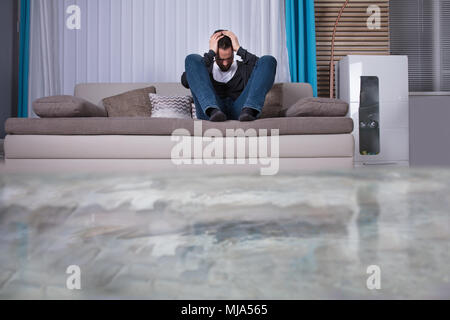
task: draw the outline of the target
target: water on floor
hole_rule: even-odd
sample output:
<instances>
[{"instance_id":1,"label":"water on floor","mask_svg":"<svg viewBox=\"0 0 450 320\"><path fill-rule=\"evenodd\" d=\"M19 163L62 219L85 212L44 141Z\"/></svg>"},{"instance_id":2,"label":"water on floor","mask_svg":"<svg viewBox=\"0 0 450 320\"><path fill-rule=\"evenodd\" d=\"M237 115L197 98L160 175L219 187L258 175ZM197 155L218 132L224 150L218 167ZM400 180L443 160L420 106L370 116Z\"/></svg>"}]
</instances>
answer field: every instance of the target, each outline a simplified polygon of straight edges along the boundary
<instances>
[{"instance_id":1,"label":"water on floor","mask_svg":"<svg viewBox=\"0 0 450 320\"><path fill-rule=\"evenodd\" d=\"M450 298L450 237L449 218L450 198L450 170L439 169L383 168L363 168L351 170L280 174L276 176L201 174L129 174L124 175L88 174L1 174L0 179L0 298L77 299L106 298L192 299L315 299ZM80 280L80 289L73 289L75 276ZM68 266L79 267L76 272Z\"/></svg>"}]
</instances>

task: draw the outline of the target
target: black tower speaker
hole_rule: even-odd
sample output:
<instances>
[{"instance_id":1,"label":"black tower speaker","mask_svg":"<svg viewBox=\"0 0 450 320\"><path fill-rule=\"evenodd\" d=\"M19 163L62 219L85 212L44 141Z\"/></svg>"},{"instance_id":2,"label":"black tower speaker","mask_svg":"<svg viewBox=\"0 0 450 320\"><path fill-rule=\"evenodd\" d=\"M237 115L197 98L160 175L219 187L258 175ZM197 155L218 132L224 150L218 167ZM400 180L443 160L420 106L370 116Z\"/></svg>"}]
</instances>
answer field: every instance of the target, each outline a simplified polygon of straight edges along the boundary
<instances>
[{"instance_id":1,"label":"black tower speaker","mask_svg":"<svg viewBox=\"0 0 450 320\"><path fill-rule=\"evenodd\" d=\"M359 107L359 149L361 155L376 155L380 153L380 138L379 123L380 119L379 112L379 79L375 76L361 76L360 106Z\"/></svg>"}]
</instances>

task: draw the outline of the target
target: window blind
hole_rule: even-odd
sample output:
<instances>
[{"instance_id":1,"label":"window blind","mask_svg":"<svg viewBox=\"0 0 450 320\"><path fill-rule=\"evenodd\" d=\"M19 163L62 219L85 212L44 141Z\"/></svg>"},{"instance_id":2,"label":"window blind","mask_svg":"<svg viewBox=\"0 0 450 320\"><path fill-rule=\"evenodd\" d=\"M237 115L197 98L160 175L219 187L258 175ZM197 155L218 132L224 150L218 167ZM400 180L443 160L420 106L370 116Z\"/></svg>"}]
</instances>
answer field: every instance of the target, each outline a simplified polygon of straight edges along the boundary
<instances>
[{"instance_id":1,"label":"window blind","mask_svg":"<svg viewBox=\"0 0 450 320\"><path fill-rule=\"evenodd\" d=\"M391 54L398 55L407 55L409 62L409 88L411 92L429 92L450 91L450 0L390 0L390 46Z\"/></svg>"}]
</instances>

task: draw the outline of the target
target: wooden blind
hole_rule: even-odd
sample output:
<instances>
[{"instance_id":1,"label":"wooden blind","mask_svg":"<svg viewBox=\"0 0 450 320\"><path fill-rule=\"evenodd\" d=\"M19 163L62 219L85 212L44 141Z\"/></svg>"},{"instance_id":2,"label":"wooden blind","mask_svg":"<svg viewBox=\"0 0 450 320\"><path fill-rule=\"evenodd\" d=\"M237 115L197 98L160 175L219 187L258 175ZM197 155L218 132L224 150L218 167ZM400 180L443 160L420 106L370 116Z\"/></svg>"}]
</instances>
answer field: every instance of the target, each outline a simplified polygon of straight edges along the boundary
<instances>
[{"instance_id":1,"label":"wooden blind","mask_svg":"<svg viewBox=\"0 0 450 320\"><path fill-rule=\"evenodd\" d=\"M350 0L348 5L343 13L337 28L335 43L335 64L343 57L350 54L361 55L389 55L389 0L374 0L360 1ZM316 30L318 85L318 95L321 97L329 97L330 67L331 43L333 28L340 9L345 1L343 0L315 0L315 14ZM369 29L367 26L367 21L371 14L367 12L367 8L371 5L377 5L380 9L380 14L381 20L380 29Z\"/></svg>"}]
</instances>

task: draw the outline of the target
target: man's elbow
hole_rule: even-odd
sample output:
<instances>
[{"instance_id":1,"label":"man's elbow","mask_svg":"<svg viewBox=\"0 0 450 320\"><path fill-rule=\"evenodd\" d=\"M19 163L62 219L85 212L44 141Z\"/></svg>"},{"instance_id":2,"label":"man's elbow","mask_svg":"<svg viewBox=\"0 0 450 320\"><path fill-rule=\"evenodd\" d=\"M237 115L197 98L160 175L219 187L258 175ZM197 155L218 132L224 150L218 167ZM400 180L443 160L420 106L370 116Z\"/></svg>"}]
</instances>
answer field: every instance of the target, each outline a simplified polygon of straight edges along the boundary
<instances>
[{"instance_id":1,"label":"man's elbow","mask_svg":"<svg viewBox=\"0 0 450 320\"><path fill-rule=\"evenodd\" d=\"M186 78L186 73L183 73L182 77L181 78L181 82L183 86L187 89L190 89L188 82Z\"/></svg>"}]
</instances>

